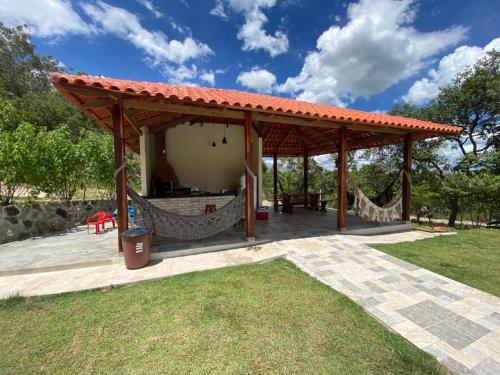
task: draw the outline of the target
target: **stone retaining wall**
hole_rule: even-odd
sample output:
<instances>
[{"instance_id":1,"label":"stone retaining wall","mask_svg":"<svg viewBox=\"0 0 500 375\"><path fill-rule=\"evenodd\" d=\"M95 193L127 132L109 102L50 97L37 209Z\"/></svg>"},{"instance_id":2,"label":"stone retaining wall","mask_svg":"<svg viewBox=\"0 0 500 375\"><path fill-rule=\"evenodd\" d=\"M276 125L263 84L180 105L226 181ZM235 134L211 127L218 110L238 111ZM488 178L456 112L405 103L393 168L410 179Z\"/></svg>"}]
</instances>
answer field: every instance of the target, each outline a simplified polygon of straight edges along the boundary
<instances>
[{"instance_id":1,"label":"stone retaining wall","mask_svg":"<svg viewBox=\"0 0 500 375\"><path fill-rule=\"evenodd\" d=\"M76 225L85 223L85 219L99 211L113 212L116 208L116 200L99 200L97 201L78 201L66 203L53 202L46 204L35 204L19 206L15 205L0 207L0 244L8 242L72 228Z\"/></svg>"}]
</instances>

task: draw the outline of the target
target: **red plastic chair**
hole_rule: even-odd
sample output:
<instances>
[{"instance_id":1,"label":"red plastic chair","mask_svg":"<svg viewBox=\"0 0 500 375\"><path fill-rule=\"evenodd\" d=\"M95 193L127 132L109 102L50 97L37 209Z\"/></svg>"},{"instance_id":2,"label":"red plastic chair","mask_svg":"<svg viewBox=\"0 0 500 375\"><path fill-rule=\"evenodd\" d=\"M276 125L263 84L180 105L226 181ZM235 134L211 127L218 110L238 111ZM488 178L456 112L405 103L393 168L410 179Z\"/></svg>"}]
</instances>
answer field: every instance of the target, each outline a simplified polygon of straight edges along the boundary
<instances>
[{"instance_id":1,"label":"red plastic chair","mask_svg":"<svg viewBox=\"0 0 500 375\"><path fill-rule=\"evenodd\" d=\"M100 227L102 226L103 231L104 229L106 213L102 212L99 212L94 215L86 219L87 227L87 232L89 235L89 228L91 225L95 226L96 231L96 235L98 235L100 231Z\"/></svg>"},{"instance_id":2,"label":"red plastic chair","mask_svg":"<svg viewBox=\"0 0 500 375\"><path fill-rule=\"evenodd\" d=\"M105 213L103 227L103 231L105 228L105 223L107 222L111 222L112 224L112 228L115 229L116 227L114 215L111 213Z\"/></svg>"}]
</instances>

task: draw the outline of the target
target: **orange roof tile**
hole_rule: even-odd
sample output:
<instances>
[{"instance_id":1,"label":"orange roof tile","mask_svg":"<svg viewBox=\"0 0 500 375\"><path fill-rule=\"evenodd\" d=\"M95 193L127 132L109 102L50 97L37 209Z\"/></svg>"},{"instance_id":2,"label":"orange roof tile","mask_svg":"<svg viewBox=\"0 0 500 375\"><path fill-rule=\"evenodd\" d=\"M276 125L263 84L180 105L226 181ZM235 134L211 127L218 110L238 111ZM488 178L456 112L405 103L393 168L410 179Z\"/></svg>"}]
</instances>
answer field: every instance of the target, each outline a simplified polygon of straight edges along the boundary
<instances>
[{"instance_id":1,"label":"orange roof tile","mask_svg":"<svg viewBox=\"0 0 500 375\"><path fill-rule=\"evenodd\" d=\"M341 121L349 121L371 125L391 126L423 131L427 133L452 134L458 133L463 129L459 127L402 117L336 107L323 104L311 103L292 99L228 89L209 88L160 83L127 80L93 76L52 73L49 77L54 84L63 83L88 86L127 93L140 94L168 99L196 102L201 104L208 103L276 112L292 115L299 115Z\"/></svg>"}]
</instances>

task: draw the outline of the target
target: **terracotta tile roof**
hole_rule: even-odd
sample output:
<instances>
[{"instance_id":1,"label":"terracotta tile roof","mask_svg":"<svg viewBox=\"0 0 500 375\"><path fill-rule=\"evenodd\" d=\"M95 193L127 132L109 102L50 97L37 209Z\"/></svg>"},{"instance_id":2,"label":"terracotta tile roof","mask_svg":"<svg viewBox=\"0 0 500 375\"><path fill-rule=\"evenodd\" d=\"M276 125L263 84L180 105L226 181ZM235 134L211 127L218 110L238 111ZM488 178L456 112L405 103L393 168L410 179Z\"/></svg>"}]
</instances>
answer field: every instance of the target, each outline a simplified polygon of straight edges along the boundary
<instances>
[{"instance_id":1,"label":"terracotta tile roof","mask_svg":"<svg viewBox=\"0 0 500 375\"><path fill-rule=\"evenodd\" d=\"M174 100L197 102L201 104L211 103L235 107L241 107L264 111L280 112L290 115L299 115L341 121L346 121L370 125L390 126L400 128L406 128L427 133L444 134L452 134L461 132L461 128L455 126L439 124L420 120L337 107L321 104L310 103L286 98L234 90L226 89L195 87L172 84L135 81L102 77L54 73L49 77L54 84L67 84L89 86L128 93L140 94Z\"/></svg>"}]
</instances>

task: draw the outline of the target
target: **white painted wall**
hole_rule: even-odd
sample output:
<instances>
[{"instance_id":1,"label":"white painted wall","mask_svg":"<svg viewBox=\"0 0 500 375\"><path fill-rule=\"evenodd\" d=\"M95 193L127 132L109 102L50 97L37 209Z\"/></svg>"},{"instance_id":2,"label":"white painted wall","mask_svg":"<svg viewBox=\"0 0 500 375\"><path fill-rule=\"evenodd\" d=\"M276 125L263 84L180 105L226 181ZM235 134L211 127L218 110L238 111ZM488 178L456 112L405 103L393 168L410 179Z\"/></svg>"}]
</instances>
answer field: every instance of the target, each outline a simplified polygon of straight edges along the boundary
<instances>
[{"instance_id":1,"label":"white painted wall","mask_svg":"<svg viewBox=\"0 0 500 375\"><path fill-rule=\"evenodd\" d=\"M244 160L244 126L230 125L226 130L227 145L222 144L225 124L206 124L202 127L197 123L191 126L184 124L166 131L166 147L167 159L174 169L179 179L180 185L190 187L196 186L200 189L216 193L222 188L231 189L238 187L241 175L245 173ZM259 181L261 186L262 177L260 165L261 145L257 136L254 131L254 153L252 169L257 176L260 172ZM216 147L212 147L212 143L215 139Z\"/></svg>"},{"instance_id":2,"label":"white painted wall","mask_svg":"<svg viewBox=\"0 0 500 375\"><path fill-rule=\"evenodd\" d=\"M153 136L149 133L147 128L143 127L142 129L142 133L140 137L140 158L141 180L141 193L144 197L150 195L151 191L151 183L152 175L154 167L153 158L153 154L154 150L152 149L154 145L153 140Z\"/></svg>"}]
</instances>

